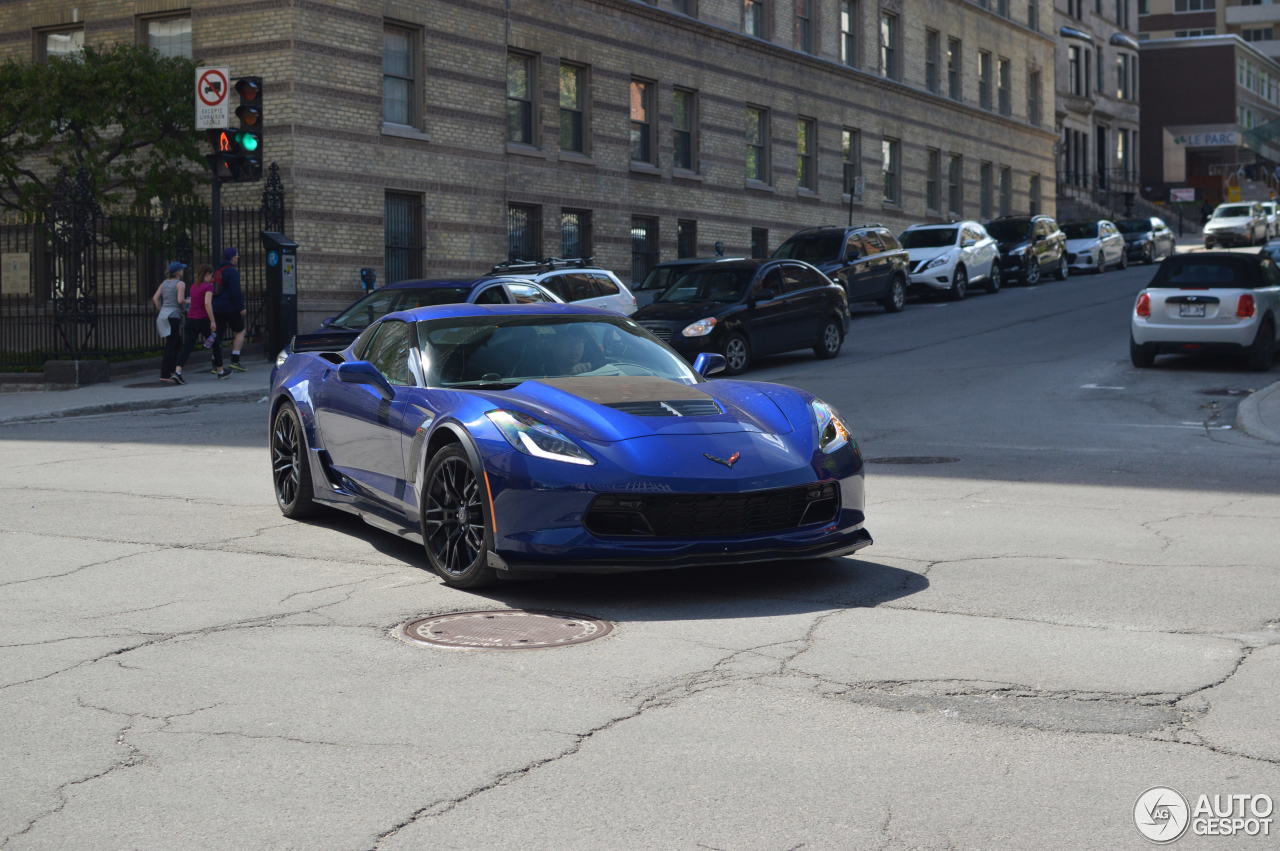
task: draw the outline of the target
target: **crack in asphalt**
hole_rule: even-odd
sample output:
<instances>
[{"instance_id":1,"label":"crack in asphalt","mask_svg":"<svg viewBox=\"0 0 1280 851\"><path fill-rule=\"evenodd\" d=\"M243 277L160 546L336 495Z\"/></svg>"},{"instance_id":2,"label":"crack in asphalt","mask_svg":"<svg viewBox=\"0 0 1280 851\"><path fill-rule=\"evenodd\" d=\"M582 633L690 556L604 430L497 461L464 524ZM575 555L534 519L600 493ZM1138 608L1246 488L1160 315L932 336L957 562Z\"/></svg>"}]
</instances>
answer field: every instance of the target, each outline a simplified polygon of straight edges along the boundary
<instances>
[{"instance_id":1,"label":"crack in asphalt","mask_svg":"<svg viewBox=\"0 0 1280 851\"><path fill-rule=\"evenodd\" d=\"M5 587L60 578L72 575L88 569L155 552L161 552L170 548L153 544L138 542L123 542L151 548L110 558L82 565L65 572L2 582L0 582L0 587ZM121 543L119 542L97 541L99 543Z\"/></svg>"}]
</instances>

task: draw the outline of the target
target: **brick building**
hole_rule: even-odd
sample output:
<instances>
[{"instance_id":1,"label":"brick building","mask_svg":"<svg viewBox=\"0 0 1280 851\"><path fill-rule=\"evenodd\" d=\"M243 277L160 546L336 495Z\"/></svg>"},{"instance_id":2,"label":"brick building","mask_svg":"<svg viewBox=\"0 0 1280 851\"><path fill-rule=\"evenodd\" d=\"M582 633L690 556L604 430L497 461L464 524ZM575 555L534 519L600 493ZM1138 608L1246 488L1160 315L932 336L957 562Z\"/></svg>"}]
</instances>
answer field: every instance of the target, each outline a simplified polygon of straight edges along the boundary
<instances>
[{"instance_id":1,"label":"brick building","mask_svg":"<svg viewBox=\"0 0 1280 851\"><path fill-rule=\"evenodd\" d=\"M428 0L247 0L230 3L172 0L82 0L73 10L60 0L0 4L0 56L33 57L134 38L265 80L265 155L280 165L289 196L289 230L300 244L301 296L317 312L352 296L359 266L374 266L381 279L478 273L511 255L589 255L629 280L657 259L710 254L718 241L729 254L764 253L801 226L846 220L852 194L853 218L900 228L913 222L1036 210L1054 212L1054 40L1041 30L1054 22L1051 0L970 2L966 0ZM256 187L228 187L228 201L251 199Z\"/></svg>"}]
</instances>

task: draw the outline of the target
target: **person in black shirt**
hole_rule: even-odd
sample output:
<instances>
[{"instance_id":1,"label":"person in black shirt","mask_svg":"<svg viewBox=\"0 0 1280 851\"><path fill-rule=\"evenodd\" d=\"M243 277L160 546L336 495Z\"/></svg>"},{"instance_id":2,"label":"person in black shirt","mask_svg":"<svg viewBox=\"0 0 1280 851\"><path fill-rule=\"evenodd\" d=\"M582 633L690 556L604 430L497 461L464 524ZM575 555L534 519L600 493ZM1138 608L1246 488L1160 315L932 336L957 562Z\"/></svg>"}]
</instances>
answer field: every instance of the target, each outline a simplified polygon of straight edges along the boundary
<instances>
[{"instance_id":1,"label":"person in black shirt","mask_svg":"<svg viewBox=\"0 0 1280 851\"><path fill-rule=\"evenodd\" d=\"M246 307L240 283L240 274L238 269L239 255L236 247L227 247L223 253L223 264L214 275L215 286L213 300L214 315L219 329L230 329L234 334L229 366L231 370L242 372L246 371L240 362L241 351L245 338L245 327Z\"/></svg>"}]
</instances>

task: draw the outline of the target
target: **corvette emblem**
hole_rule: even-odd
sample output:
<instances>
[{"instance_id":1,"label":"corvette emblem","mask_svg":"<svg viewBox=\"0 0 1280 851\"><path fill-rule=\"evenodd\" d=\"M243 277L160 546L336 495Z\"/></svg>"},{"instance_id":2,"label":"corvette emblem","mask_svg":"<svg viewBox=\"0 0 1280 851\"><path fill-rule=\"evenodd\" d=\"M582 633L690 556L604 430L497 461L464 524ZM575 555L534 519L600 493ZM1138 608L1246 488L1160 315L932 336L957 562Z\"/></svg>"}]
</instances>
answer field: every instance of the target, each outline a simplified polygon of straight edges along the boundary
<instances>
[{"instance_id":1,"label":"corvette emblem","mask_svg":"<svg viewBox=\"0 0 1280 851\"><path fill-rule=\"evenodd\" d=\"M703 453L706 458L716 463L721 464L731 469L740 458L740 452L735 452L726 459L720 458L709 453Z\"/></svg>"}]
</instances>

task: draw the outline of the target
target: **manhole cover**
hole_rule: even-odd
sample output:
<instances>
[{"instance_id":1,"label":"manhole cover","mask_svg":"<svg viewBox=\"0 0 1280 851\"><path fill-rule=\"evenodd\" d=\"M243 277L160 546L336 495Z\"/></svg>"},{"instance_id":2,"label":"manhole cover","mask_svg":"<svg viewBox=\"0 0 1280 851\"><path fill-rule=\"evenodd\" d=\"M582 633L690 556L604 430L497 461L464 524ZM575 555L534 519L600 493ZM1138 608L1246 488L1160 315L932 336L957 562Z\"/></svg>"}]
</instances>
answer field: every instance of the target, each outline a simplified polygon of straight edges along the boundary
<instances>
[{"instance_id":1,"label":"manhole cover","mask_svg":"<svg viewBox=\"0 0 1280 851\"><path fill-rule=\"evenodd\" d=\"M910 464L919 465L954 463L959 462L960 458L943 456L895 456L891 457L871 458L866 459L866 463L897 464L906 465Z\"/></svg>"},{"instance_id":2,"label":"manhole cover","mask_svg":"<svg viewBox=\"0 0 1280 851\"><path fill-rule=\"evenodd\" d=\"M1202 395L1233 397L1241 397L1249 395L1254 391L1250 389L1232 388L1212 388L1199 391Z\"/></svg>"},{"instance_id":3,"label":"manhole cover","mask_svg":"<svg viewBox=\"0 0 1280 851\"><path fill-rule=\"evenodd\" d=\"M607 635L614 628L610 622L596 618L566 613L522 610L492 610L450 613L411 621L403 629L403 636L411 641L449 648L484 650L547 648L584 643Z\"/></svg>"}]
</instances>

